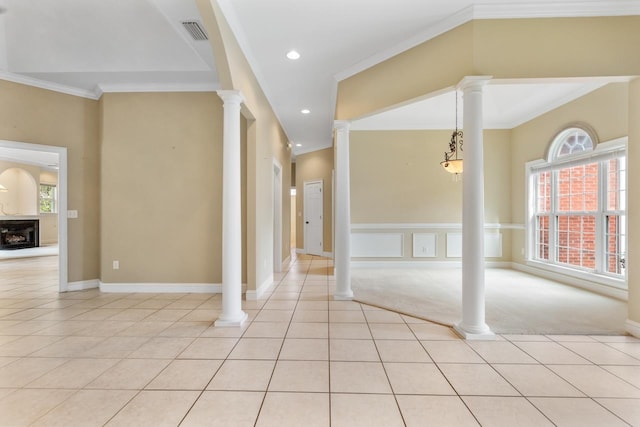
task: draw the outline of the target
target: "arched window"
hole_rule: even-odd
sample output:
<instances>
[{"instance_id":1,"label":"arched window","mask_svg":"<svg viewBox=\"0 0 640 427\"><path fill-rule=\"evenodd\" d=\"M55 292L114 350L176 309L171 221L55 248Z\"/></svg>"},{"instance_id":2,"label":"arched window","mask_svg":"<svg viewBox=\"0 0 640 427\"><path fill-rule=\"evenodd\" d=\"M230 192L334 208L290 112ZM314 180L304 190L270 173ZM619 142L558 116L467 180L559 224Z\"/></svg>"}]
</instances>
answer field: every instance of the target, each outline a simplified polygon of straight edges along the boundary
<instances>
[{"instance_id":1,"label":"arched window","mask_svg":"<svg viewBox=\"0 0 640 427\"><path fill-rule=\"evenodd\" d=\"M570 127L557 135L551 145L551 151L553 158L550 160L555 160L567 156L593 150L594 146L593 139L585 129L578 127Z\"/></svg>"},{"instance_id":2,"label":"arched window","mask_svg":"<svg viewBox=\"0 0 640 427\"><path fill-rule=\"evenodd\" d=\"M593 132L587 128L573 126L557 134L549 146L547 161L529 167L531 220L529 229L531 245L530 260L593 273L623 278L626 271L626 155L624 143L608 143L599 145Z\"/></svg>"}]
</instances>

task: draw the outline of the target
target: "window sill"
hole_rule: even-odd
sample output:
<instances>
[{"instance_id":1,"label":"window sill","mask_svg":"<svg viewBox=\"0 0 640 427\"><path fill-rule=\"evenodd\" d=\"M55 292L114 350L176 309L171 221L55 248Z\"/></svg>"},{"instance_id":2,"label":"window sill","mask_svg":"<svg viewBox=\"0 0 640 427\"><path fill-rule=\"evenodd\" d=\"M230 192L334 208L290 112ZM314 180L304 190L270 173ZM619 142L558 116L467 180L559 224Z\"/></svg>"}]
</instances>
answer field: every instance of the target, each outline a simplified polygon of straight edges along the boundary
<instances>
[{"instance_id":1,"label":"window sill","mask_svg":"<svg viewBox=\"0 0 640 427\"><path fill-rule=\"evenodd\" d=\"M628 288L626 279L620 279L600 274L577 270L556 265L533 260L526 260L525 264L530 267L550 272L570 278L578 279L581 281L585 281L597 286L604 286L627 292Z\"/></svg>"}]
</instances>

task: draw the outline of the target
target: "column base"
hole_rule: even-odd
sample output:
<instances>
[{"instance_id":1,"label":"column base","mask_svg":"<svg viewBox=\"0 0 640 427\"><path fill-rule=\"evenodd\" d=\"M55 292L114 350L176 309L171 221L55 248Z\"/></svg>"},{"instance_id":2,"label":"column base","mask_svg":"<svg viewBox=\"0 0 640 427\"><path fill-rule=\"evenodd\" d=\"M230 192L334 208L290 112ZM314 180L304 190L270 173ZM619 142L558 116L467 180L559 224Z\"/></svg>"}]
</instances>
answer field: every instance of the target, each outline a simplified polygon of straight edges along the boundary
<instances>
[{"instance_id":1,"label":"column base","mask_svg":"<svg viewBox=\"0 0 640 427\"><path fill-rule=\"evenodd\" d=\"M241 311L237 316L233 316L228 318L222 314L214 323L214 327L241 327L248 317L247 313Z\"/></svg>"},{"instance_id":2,"label":"column base","mask_svg":"<svg viewBox=\"0 0 640 427\"><path fill-rule=\"evenodd\" d=\"M354 295L352 291L350 291L346 293L334 293L333 298L336 301L346 301L353 300Z\"/></svg>"},{"instance_id":3,"label":"column base","mask_svg":"<svg viewBox=\"0 0 640 427\"><path fill-rule=\"evenodd\" d=\"M485 323L481 327L467 328L464 327L459 323L453 326L455 332L459 335L466 340L495 340L497 337L490 329Z\"/></svg>"}]
</instances>

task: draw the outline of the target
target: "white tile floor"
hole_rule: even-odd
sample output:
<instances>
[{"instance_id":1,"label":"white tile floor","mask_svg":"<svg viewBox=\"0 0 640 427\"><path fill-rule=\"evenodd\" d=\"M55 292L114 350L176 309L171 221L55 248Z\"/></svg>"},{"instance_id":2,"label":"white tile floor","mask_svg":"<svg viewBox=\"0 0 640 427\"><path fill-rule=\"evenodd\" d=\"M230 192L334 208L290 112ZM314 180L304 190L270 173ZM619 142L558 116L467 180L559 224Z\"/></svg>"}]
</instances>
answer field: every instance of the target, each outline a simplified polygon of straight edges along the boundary
<instances>
[{"instance_id":1,"label":"white tile floor","mask_svg":"<svg viewBox=\"0 0 640 427\"><path fill-rule=\"evenodd\" d=\"M640 425L640 339L620 336L501 336L495 341L463 342L449 328L354 302L332 301L333 283L329 261L315 256L296 260L263 301L242 303L250 318L244 328L214 328L212 324L221 309L221 295L171 294L103 294L96 290L57 294L54 257L0 262L0 426L269 426L529 426L597 426Z\"/></svg>"}]
</instances>

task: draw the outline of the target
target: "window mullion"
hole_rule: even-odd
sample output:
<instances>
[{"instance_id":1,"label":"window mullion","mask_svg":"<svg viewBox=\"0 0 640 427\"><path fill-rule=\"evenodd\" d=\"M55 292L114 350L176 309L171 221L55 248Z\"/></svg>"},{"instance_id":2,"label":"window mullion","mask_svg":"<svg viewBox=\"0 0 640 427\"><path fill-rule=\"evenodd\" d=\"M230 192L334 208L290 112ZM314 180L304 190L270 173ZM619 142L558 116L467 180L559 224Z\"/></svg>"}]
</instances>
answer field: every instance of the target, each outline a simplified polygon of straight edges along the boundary
<instances>
[{"instance_id":1,"label":"window mullion","mask_svg":"<svg viewBox=\"0 0 640 427\"><path fill-rule=\"evenodd\" d=\"M598 202L596 218L596 233L595 237L596 241L595 250L595 266L596 272L600 273L605 272L606 244L606 224L606 212L607 206L606 202L607 198L607 190L608 169L606 165L607 161L600 161L598 164Z\"/></svg>"},{"instance_id":2,"label":"window mullion","mask_svg":"<svg viewBox=\"0 0 640 427\"><path fill-rule=\"evenodd\" d=\"M555 263L558 261L558 255L556 245L557 240L556 235L557 214L558 180L558 171L555 170L550 173L551 184L549 222L549 234L549 261Z\"/></svg>"}]
</instances>

